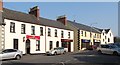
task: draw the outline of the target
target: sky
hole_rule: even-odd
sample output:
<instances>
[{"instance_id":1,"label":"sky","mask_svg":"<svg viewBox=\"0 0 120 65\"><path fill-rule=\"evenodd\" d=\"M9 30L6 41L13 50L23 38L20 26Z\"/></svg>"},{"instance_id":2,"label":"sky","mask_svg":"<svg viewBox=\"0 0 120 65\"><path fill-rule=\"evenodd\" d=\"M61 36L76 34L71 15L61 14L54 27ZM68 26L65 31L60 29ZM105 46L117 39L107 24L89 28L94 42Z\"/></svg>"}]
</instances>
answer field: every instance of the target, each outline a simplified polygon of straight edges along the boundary
<instances>
[{"instance_id":1,"label":"sky","mask_svg":"<svg viewBox=\"0 0 120 65\"><path fill-rule=\"evenodd\" d=\"M35 6L39 6L40 10L40 16L46 18L56 20L57 17L61 15L66 15L68 20L69 20L73 21L74 19L77 23L81 23L87 25L89 25L90 27L91 23L93 27L104 28L108 28L112 29L112 31L115 37L116 36L118 35L118 3L116 2L4 2L4 7L10 9L23 12L28 13L29 9L30 8ZM95 23L97 24L94 24Z\"/></svg>"}]
</instances>

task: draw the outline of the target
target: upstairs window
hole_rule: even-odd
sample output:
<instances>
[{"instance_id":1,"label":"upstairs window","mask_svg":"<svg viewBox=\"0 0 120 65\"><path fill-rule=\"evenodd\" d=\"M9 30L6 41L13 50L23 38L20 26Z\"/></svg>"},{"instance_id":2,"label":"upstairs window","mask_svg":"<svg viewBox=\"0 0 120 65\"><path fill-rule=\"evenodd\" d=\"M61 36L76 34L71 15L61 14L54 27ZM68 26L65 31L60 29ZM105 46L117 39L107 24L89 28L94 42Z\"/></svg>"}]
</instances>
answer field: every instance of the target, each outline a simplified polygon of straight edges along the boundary
<instances>
[{"instance_id":1,"label":"upstairs window","mask_svg":"<svg viewBox=\"0 0 120 65\"><path fill-rule=\"evenodd\" d=\"M21 34L25 34L25 24L21 24Z\"/></svg>"},{"instance_id":2,"label":"upstairs window","mask_svg":"<svg viewBox=\"0 0 120 65\"><path fill-rule=\"evenodd\" d=\"M43 27L40 27L40 35L43 36Z\"/></svg>"},{"instance_id":3,"label":"upstairs window","mask_svg":"<svg viewBox=\"0 0 120 65\"><path fill-rule=\"evenodd\" d=\"M31 26L31 35L35 35L35 26Z\"/></svg>"},{"instance_id":4,"label":"upstairs window","mask_svg":"<svg viewBox=\"0 0 120 65\"><path fill-rule=\"evenodd\" d=\"M70 38L70 32L68 32L68 38Z\"/></svg>"},{"instance_id":5,"label":"upstairs window","mask_svg":"<svg viewBox=\"0 0 120 65\"><path fill-rule=\"evenodd\" d=\"M51 36L51 30L52 29L48 28L48 36Z\"/></svg>"},{"instance_id":6,"label":"upstairs window","mask_svg":"<svg viewBox=\"0 0 120 65\"><path fill-rule=\"evenodd\" d=\"M64 38L64 33L65 32L61 31L61 38Z\"/></svg>"},{"instance_id":7,"label":"upstairs window","mask_svg":"<svg viewBox=\"0 0 120 65\"><path fill-rule=\"evenodd\" d=\"M81 36L83 36L83 31L81 31Z\"/></svg>"},{"instance_id":8,"label":"upstairs window","mask_svg":"<svg viewBox=\"0 0 120 65\"><path fill-rule=\"evenodd\" d=\"M85 38L86 36L86 31L85 33Z\"/></svg>"},{"instance_id":9,"label":"upstairs window","mask_svg":"<svg viewBox=\"0 0 120 65\"><path fill-rule=\"evenodd\" d=\"M55 29L55 37L57 37L57 29Z\"/></svg>"},{"instance_id":10,"label":"upstairs window","mask_svg":"<svg viewBox=\"0 0 120 65\"><path fill-rule=\"evenodd\" d=\"M10 31L11 33L15 33L15 23L11 22L10 23Z\"/></svg>"}]
</instances>

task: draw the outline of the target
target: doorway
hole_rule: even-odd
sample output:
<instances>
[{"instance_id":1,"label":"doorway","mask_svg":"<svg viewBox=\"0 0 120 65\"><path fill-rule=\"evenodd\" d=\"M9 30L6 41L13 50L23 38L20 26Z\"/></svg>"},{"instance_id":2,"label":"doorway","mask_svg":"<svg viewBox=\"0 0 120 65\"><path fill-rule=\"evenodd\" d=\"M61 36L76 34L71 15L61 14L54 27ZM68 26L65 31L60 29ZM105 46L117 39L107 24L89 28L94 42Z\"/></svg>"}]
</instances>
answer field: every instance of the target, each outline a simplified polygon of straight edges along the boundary
<instances>
[{"instance_id":1,"label":"doorway","mask_svg":"<svg viewBox=\"0 0 120 65\"><path fill-rule=\"evenodd\" d=\"M71 52L71 42L68 42L68 52Z\"/></svg>"},{"instance_id":2,"label":"doorway","mask_svg":"<svg viewBox=\"0 0 120 65\"><path fill-rule=\"evenodd\" d=\"M30 54L30 40L28 38L26 41L26 54Z\"/></svg>"},{"instance_id":3,"label":"doorway","mask_svg":"<svg viewBox=\"0 0 120 65\"><path fill-rule=\"evenodd\" d=\"M14 49L18 49L18 39L13 39L13 45Z\"/></svg>"}]
</instances>

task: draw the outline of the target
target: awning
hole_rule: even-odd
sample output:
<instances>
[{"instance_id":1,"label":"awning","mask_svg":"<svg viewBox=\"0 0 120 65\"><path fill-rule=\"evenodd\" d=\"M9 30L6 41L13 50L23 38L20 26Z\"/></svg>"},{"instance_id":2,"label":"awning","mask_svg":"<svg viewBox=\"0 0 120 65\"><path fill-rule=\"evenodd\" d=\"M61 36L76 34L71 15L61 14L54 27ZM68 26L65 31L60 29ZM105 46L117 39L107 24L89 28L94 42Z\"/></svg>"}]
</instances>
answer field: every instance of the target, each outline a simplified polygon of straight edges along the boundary
<instances>
[{"instance_id":1,"label":"awning","mask_svg":"<svg viewBox=\"0 0 120 65\"><path fill-rule=\"evenodd\" d=\"M61 42L73 42L73 40L67 39L61 39Z\"/></svg>"},{"instance_id":2,"label":"awning","mask_svg":"<svg viewBox=\"0 0 120 65\"><path fill-rule=\"evenodd\" d=\"M33 39L40 40L40 36L38 36L26 35L26 38L29 39Z\"/></svg>"}]
</instances>

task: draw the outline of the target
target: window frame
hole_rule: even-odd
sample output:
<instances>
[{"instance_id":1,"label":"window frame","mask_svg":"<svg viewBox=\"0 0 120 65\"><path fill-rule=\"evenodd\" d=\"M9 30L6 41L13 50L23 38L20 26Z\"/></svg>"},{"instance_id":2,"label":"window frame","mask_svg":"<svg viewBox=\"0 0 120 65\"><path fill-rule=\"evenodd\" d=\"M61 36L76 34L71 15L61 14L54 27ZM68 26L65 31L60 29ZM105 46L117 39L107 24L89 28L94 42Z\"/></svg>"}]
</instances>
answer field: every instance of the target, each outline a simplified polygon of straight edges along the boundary
<instances>
[{"instance_id":1,"label":"window frame","mask_svg":"<svg viewBox=\"0 0 120 65\"><path fill-rule=\"evenodd\" d=\"M35 35L35 26L31 26L31 35Z\"/></svg>"},{"instance_id":2,"label":"window frame","mask_svg":"<svg viewBox=\"0 0 120 65\"><path fill-rule=\"evenodd\" d=\"M15 23L14 22L10 22L10 33L15 33Z\"/></svg>"},{"instance_id":3,"label":"window frame","mask_svg":"<svg viewBox=\"0 0 120 65\"><path fill-rule=\"evenodd\" d=\"M26 30L24 29L26 29L26 25L25 24L21 24L21 34L26 34ZM22 28L22 26L23 26L23 27ZM22 31L23 31L23 32L22 33Z\"/></svg>"},{"instance_id":4,"label":"window frame","mask_svg":"<svg viewBox=\"0 0 120 65\"><path fill-rule=\"evenodd\" d=\"M40 36L43 36L43 27L40 27Z\"/></svg>"}]
</instances>

